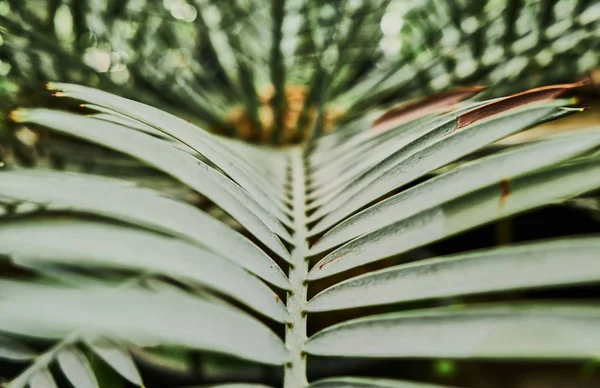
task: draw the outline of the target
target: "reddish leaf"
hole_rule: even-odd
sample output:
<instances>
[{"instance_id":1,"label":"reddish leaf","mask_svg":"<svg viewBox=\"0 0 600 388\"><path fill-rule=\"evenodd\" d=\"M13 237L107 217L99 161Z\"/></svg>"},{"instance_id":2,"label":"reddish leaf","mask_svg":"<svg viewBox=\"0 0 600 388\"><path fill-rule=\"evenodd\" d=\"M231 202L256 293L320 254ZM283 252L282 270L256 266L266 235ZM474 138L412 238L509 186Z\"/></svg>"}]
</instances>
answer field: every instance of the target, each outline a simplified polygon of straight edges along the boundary
<instances>
[{"instance_id":1,"label":"reddish leaf","mask_svg":"<svg viewBox=\"0 0 600 388\"><path fill-rule=\"evenodd\" d=\"M589 84L589 79L575 83L554 85L532 89L527 91L508 96L473 109L461 115L457 119L457 130L481 120L489 117L529 103L550 100L557 98L564 94L568 91Z\"/></svg>"},{"instance_id":2,"label":"reddish leaf","mask_svg":"<svg viewBox=\"0 0 600 388\"><path fill-rule=\"evenodd\" d=\"M374 135L387 131L397 126L432 113L441 113L462 100L469 98L485 89L484 87L478 86L472 87L460 87L439 93L435 95L414 100L404 104L392 108L374 121L370 131Z\"/></svg>"}]
</instances>

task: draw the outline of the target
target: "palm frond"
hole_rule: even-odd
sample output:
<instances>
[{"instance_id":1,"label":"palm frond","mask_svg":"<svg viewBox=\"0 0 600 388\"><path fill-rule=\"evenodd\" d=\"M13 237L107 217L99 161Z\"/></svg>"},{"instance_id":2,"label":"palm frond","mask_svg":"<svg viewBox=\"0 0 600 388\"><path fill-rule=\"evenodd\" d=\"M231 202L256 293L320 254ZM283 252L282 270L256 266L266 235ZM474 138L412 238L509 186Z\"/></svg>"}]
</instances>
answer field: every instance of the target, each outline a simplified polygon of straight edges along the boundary
<instances>
[{"instance_id":1,"label":"palm frond","mask_svg":"<svg viewBox=\"0 0 600 388\"><path fill-rule=\"evenodd\" d=\"M106 386L96 360L127 384L152 387L163 383L148 381L142 355L152 355L162 367L173 356L191 370L192 383L221 387L438 387L450 381L403 371L378 377L359 377L357 365L386 360L488 360L581 362L596 359L600 310L589 287L599 284L598 235L532 233L513 241L507 232L512 220L564 202L592 212L600 184L600 127L595 126L517 144L497 142L531 128L582 111L573 95L590 81L583 76L599 65L600 7L588 0L398 1L213 0L125 1L0 0L0 94L0 109L11 111L12 146L0 148L38 163L34 170L0 162L0 359L16 366L6 387ZM252 372L213 380L203 369L209 359L226 369L245 365ZM476 240L470 232L496 227L498 245ZM572 288L572 300L545 300L549 291ZM440 247L459 238L471 240L449 250ZM42 82L53 96L39 94Z\"/></svg>"},{"instance_id":2,"label":"palm frond","mask_svg":"<svg viewBox=\"0 0 600 388\"><path fill-rule=\"evenodd\" d=\"M127 381L143 384L127 350L165 345L281 366L284 386L352 386L429 386L409 381L344 377L309 382L306 359L314 355L369 358L405 358L588 359L595 356L595 329L600 312L593 304L519 301L414 309L409 302L596 283L599 278L594 259L598 241L596 236L553 239L468 252L405 263L407 252L484 225L600 189L597 149L600 144L599 128L548 137L489 154L474 154L501 139L545 121L576 113L573 99L561 97L581 84L552 86L498 99L454 104L480 90L460 90L349 123L347 130L319 137L309 146L277 149L254 146L211 135L203 129L156 108L93 89L70 84L50 84L58 95L93 105L100 113L89 116L42 108L19 109L10 116L22 126L43 128L80 138L133 157L177 179L223 209L240 225L236 230L191 205L120 179L65 172L15 169L0 172L0 201L4 210L0 225L0 253L26 275L20 280L0 279L0 332L0 356L30 365L9 386L53 384L49 366L55 360L75 386L96 386L95 369L88 365L90 351L100 356ZM395 304L403 306L399 311L346 320L310 336L307 325L316 313ZM39 352L27 346L35 338L53 342L55 346ZM364 273L366 266L393 257L393 265ZM310 297L320 279L329 279L330 286ZM432 173L455 162L462 162L437 174Z\"/></svg>"}]
</instances>

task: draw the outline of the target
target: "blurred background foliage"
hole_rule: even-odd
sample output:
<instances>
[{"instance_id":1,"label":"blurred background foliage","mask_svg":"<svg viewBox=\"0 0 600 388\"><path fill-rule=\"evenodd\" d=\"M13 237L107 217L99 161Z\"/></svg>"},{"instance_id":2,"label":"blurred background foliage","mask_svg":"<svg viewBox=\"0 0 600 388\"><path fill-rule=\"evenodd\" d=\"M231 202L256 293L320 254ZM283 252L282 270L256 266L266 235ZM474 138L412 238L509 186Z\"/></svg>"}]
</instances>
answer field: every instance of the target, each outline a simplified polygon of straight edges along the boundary
<instances>
[{"instance_id":1,"label":"blurred background foliage","mask_svg":"<svg viewBox=\"0 0 600 388\"><path fill-rule=\"evenodd\" d=\"M590 0L337 0L333 1L205 0L0 0L0 99L5 110L19 104L38 103L47 96L40 91L44 81L78 82L146 102L184 117L220 133L259 142L282 143L300 141L314 132L330 131L341 117L355 117L366 110L461 85L485 84L492 87L481 97L498 96L550 83L574 81L600 65L600 3ZM280 134L274 127L284 127Z\"/></svg>"}]
</instances>

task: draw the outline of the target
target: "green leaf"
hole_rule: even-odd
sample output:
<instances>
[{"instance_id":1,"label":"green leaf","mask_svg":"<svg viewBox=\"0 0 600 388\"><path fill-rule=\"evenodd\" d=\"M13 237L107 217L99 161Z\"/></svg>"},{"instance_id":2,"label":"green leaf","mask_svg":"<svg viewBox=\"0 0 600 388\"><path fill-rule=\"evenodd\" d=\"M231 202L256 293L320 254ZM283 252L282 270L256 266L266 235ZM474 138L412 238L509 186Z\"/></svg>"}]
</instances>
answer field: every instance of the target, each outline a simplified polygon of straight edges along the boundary
<instances>
[{"instance_id":1,"label":"green leaf","mask_svg":"<svg viewBox=\"0 0 600 388\"><path fill-rule=\"evenodd\" d=\"M178 281L191 281L194 285L205 286L231 297L260 313L280 322L286 322L289 318L285 307L274 292L259 280L234 264L197 246L168 237L134 228L98 222L67 219L28 218L0 224L0 252L11 256L15 263L36 261L87 268L124 269L168 276Z\"/></svg>"},{"instance_id":2,"label":"green leaf","mask_svg":"<svg viewBox=\"0 0 600 388\"><path fill-rule=\"evenodd\" d=\"M100 339L96 338L91 340L86 340L85 342L89 348L116 371L120 375L132 383L143 388L143 381L130 354L118 344L107 339Z\"/></svg>"},{"instance_id":3,"label":"green leaf","mask_svg":"<svg viewBox=\"0 0 600 388\"><path fill-rule=\"evenodd\" d=\"M283 208L273 206L274 201L265 192L260 184L261 180L259 175L244 167L234 155L213 136L202 129L177 117L155 108L141 103L95 89L79 85L60 83L50 83L49 90L60 90L59 95L72 97L108 108L143 123L171 136L207 158L249 192L255 200L267 209L274 212Z\"/></svg>"},{"instance_id":4,"label":"green leaf","mask_svg":"<svg viewBox=\"0 0 600 388\"><path fill-rule=\"evenodd\" d=\"M357 166L364 168L370 168L370 163L364 158L356 158L370 151L366 158L373 158L381 154L382 160L401 148L422 136L449 123L461 114L491 101L462 104L454 111L437 116L431 114L399 125L389 130L382 132L378 131L377 121L381 115L373 115L367 119L363 119L351 125L358 127L362 130L348 138L332 144L331 149L321 153L315 152L309 156L313 170L312 175L315 179L323 177L335 169L342 170L346 165ZM345 129L339 133L346 133Z\"/></svg>"},{"instance_id":5,"label":"green leaf","mask_svg":"<svg viewBox=\"0 0 600 388\"><path fill-rule=\"evenodd\" d=\"M123 340L136 345L154 344L158 343L227 354L260 363L281 365L288 360L288 352L280 338L261 322L249 315L224 305L218 305L183 293L150 291L132 287L115 289L106 287L72 288L36 284L32 282L0 281L0 314L3 318L0 322L0 330L11 333L50 339L60 339L72 333L93 334Z\"/></svg>"},{"instance_id":6,"label":"green leaf","mask_svg":"<svg viewBox=\"0 0 600 388\"><path fill-rule=\"evenodd\" d=\"M577 238L527 244L487 250L436 258L395 266L349 279L333 286L316 295L307 305L307 311L316 312L436 298L445 298L489 292L509 291L554 286L577 285L600 281L600 263L597 259L597 253L600 249L600 238L589 238Z\"/></svg>"},{"instance_id":7,"label":"green leaf","mask_svg":"<svg viewBox=\"0 0 600 388\"><path fill-rule=\"evenodd\" d=\"M395 159L403 155L409 155L429 144L431 144L449 134L455 129L457 117L486 104L491 104L490 100L484 102L467 104L454 111L438 116L429 116L406 123L383 133L377 133L378 125L374 124L367 126L365 130L351 139L340 144L340 148L346 148L349 142L354 145L337 158L315 167L315 171L311 175L313 189L309 196L312 201L308 209L314 209L322 206L332 199L354 180L369 172L372 168L387 159Z\"/></svg>"},{"instance_id":8,"label":"green leaf","mask_svg":"<svg viewBox=\"0 0 600 388\"><path fill-rule=\"evenodd\" d=\"M174 146L178 146L186 150L191 153L195 153L197 152L181 143L175 141L167 135L160 131L150 126L113 111L97 106L90 104L85 104L86 108L102 111L108 111L105 113L98 113L90 115L88 117L113 123L128 127L151 135L159 138L163 140L170 141Z\"/></svg>"},{"instance_id":9,"label":"green leaf","mask_svg":"<svg viewBox=\"0 0 600 388\"><path fill-rule=\"evenodd\" d=\"M34 109L32 110L20 110L13 115L17 121L37 124L84 139L132 156L174 177L208 198L230 214L266 245L284 259L289 260L289 254L275 233L289 241L291 238L286 230L273 215L263 208L243 189L225 176L194 157L174 147L166 142L116 124L101 121L74 114L44 109Z\"/></svg>"},{"instance_id":10,"label":"green leaf","mask_svg":"<svg viewBox=\"0 0 600 388\"><path fill-rule=\"evenodd\" d=\"M435 207L420 212L408 218L357 238L338 248L321 260L313 267L308 276L308 280L315 280L391 256L406 252L412 249L499 219L521 212L567 199L600 187L600 166L596 159L584 160L567 165L559 166L518 178L510 182L506 181L460 197Z\"/></svg>"},{"instance_id":11,"label":"green leaf","mask_svg":"<svg viewBox=\"0 0 600 388\"><path fill-rule=\"evenodd\" d=\"M65 375L74 387L81 388L100 388L88 360L82 352L76 348L70 347L59 352L57 356L58 363Z\"/></svg>"},{"instance_id":12,"label":"green leaf","mask_svg":"<svg viewBox=\"0 0 600 388\"><path fill-rule=\"evenodd\" d=\"M463 127L478 121L535 101L549 100L564 93L575 85L556 85L545 88L535 89L507 97L481 102L464 104L459 108L440 117L428 116L406 123L384 133L379 133L381 125L386 125L386 121L379 123L380 117L365 131L340 144L326 155L338 153L334 159L312 165L316 170L311 175L313 183L310 187L314 189L308 197L313 200L308 209L315 209L327 204L342 192L353 180L382 167L388 167L394 162L412 154L438 141L455 130L457 126ZM311 221L317 220L326 210L320 210L310 217ZM555 114L549 115L547 119L570 113L565 111L560 111ZM413 113L409 108L407 114ZM311 161L316 156L311 155ZM381 162L387 159L387 164Z\"/></svg>"},{"instance_id":13,"label":"green leaf","mask_svg":"<svg viewBox=\"0 0 600 388\"><path fill-rule=\"evenodd\" d=\"M36 352L24 344L14 339L1 335L0 336L0 359L15 361L21 362L30 360L36 357Z\"/></svg>"},{"instance_id":14,"label":"green leaf","mask_svg":"<svg viewBox=\"0 0 600 388\"><path fill-rule=\"evenodd\" d=\"M558 162L596 147L600 144L600 131L583 131L585 132L554 136L519 147L511 148L506 151L476 160L461 166L447 173L428 180L380 202L341 222L325 234L311 249L312 254L324 251L365 233L373 231L422 211L483 187L499 182L504 179L510 180L515 177ZM322 232L323 227L313 229L312 233Z\"/></svg>"},{"instance_id":15,"label":"green leaf","mask_svg":"<svg viewBox=\"0 0 600 388\"><path fill-rule=\"evenodd\" d=\"M81 174L33 170L35 171L10 171L0 172L0 196L5 196L19 201L37 203L50 209L89 213L130 223L181 238L209 249L226 258L271 283L281 288L289 289L290 285L284 273L272 259L249 240L226 225L190 205L167 198L151 190L139 188L127 181Z\"/></svg>"},{"instance_id":16,"label":"green leaf","mask_svg":"<svg viewBox=\"0 0 600 388\"><path fill-rule=\"evenodd\" d=\"M248 144L236 139L222 138L221 141L234 153L244 159L244 162L248 164L256 173L261 175L265 181L278 188L271 191L272 195L279 198L284 203L289 205L290 201L287 195L284 194L280 188L285 186L288 182L288 173L286 168L288 164L288 151L275 148L258 147ZM286 208L286 213L291 214L289 208Z\"/></svg>"},{"instance_id":17,"label":"green leaf","mask_svg":"<svg viewBox=\"0 0 600 388\"><path fill-rule=\"evenodd\" d=\"M410 145L414 147L414 141L428 134L427 140L431 142L446 135L455 128L455 118L473 107L469 106L454 112L446 114L441 117L427 117L423 119L409 122L383 134L373 134L373 130L378 127L371 127L348 141L343 143L340 148L344 148L349 143L354 145L336 159L324 165L312 174L313 179L318 188L309 194L311 199L316 199L311 205L311 207L321 206L338 193L350 182L390 156L403 152L411 151L404 148ZM418 142L419 147L423 147L422 142Z\"/></svg>"},{"instance_id":18,"label":"green leaf","mask_svg":"<svg viewBox=\"0 0 600 388\"><path fill-rule=\"evenodd\" d=\"M315 227L322 228L332 225L365 205L395 189L399 188L430 172L491 143L527 128L556 111L560 105L564 105L564 100L540 103L533 103L467 126L457 131L440 140L430 143L428 137L421 138L415 141L413 146L400 150L399 155L394 155L375 166L360 178L354 181L338 196L319 209L309 218L309 222L325 216ZM453 127L458 127L458 119Z\"/></svg>"},{"instance_id":19,"label":"green leaf","mask_svg":"<svg viewBox=\"0 0 600 388\"><path fill-rule=\"evenodd\" d=\"M386 314L357 319L335 325L316 334L307 341L305 351L312 355L355 357L439 357L464 358L527 358L550 359L585 359L596 357L600 339L595 333L600 322L600 307L569 304L507 304L472 306L464 308L438 308Z\"/></svg>"},{"instance_id":20,"label":"green leaf","mask_svg":"<svg viewBox=\"0 0 600 388\"><path fill-rule=\"evenodd\" d=\"M35 373L29 382L29 388L58 388L49 370L44 368ZM8 388L13 388L9 383Z\"/></svg>"}]
</instances>

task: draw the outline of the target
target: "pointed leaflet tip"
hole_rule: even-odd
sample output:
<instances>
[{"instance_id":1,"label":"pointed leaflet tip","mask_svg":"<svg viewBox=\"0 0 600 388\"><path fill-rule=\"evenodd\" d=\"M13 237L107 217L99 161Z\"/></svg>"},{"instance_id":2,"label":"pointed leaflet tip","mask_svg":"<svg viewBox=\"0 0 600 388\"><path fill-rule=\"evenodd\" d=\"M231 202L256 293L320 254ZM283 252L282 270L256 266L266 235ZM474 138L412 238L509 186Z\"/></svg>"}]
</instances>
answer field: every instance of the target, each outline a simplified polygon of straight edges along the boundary
<instances>
[{"instance_id":1,"label":"pointed leaflet tip","mask_svg":"<svg viewBox=\"0 0 600 388\"><path fill-rule=\"evenodd\" d=\"M10 120L17 123L21 123L27 120L27 110L22 108L18 108L10 112L8 116Z\"/></svg>"},{"instance_id":2,"label":"pointed leaflet tip","mask_svg":"<svg viewBox=\"0 0 600 388\"><path fill-rule=\"evenodd\" d=\"M58 93L67 92L67 90L64 86L69 86L70 84L61 83L53 82L49 82L45 84L45 88L50 91L54 91L53 95L56 96L65 96L65 94L56 94Z\"/></svg>"}]
</instances>

